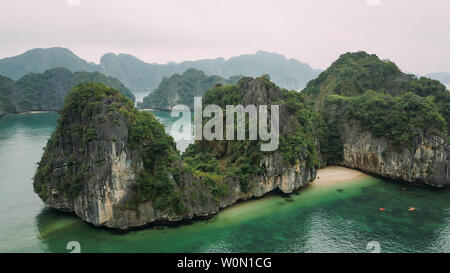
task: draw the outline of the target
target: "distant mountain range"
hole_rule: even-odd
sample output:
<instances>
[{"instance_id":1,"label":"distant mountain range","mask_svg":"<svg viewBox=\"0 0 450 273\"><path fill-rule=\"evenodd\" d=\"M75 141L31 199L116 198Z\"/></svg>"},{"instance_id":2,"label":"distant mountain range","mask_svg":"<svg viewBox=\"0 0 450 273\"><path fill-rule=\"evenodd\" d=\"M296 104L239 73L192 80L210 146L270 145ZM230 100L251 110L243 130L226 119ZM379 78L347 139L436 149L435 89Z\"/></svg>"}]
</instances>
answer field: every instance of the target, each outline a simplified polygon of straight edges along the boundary
<instances>
[{"instance_id":1,"label":"distant mountain range","mask_svg":"<svg viewBox=\"0 0 450 273\"><path fill-rule=\"evenodd\" d=\"M28 51L20 55L8 58L0 59L0 74L16 81L27 74L34 73L42 73L49 69L61 67L71 70L73 72L80 71L95 72L100 70L97 64L87 62L77 56L69 50L64 48L51 48L47 49L37 48Z\"/></svg>"},{"instance_id":2,"label":"distant mountain range","mask_svg":"<svg viewBox=\"0 0 450 273\"><path fill-rule=\"evenodd\" d=\"M425 75L425 77L426 77L437 80L446 85L450 85L450 73L441 71L441 72L430 73Z\"/></svg>"},{"instance_id":3,"label":"distant mountain range","mask_svg":"<svg viewBox=\"0 0 450 273\"><path fill-rule=\"evenodd\" d=\"M318 76L321 71L312 68L306 64L294 59L288 59L282 55L263 51L259 51L254 54L242 55L225 60L224 58L208 59L178 63L171 62L166 64L147 63L131 55L110 53L103 55L99 64L88 62L80 58L68 49L56 47L44 49L40 48L30 50L20 55L0 60L0 74L16 80L29 73L42 73L50 68L62 67L73 71L101 72L106 75L118 78L124 85L135 91L152 91L157 88L163 77L169 77L176 73L181 74L189 68L193 68L204 71L208 75L217 75L221 77L228 78L234 75L240 75L256 77L265 74L269 74L272 81L283 88L299 90L305 87L307 82Z\"/></svg>"}]
</instances>

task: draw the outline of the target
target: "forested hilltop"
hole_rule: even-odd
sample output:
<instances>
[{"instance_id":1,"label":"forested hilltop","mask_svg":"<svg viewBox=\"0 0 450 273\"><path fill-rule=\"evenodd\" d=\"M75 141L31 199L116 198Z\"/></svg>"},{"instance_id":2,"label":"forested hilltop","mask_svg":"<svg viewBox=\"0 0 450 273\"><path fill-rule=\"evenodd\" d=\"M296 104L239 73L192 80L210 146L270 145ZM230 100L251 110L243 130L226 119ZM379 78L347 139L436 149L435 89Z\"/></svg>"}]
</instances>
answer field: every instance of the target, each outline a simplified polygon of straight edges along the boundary
<instances>
[{"instance_id":1,"label":"forested hilltop","mask_svg":"<svg viewBox=\"0 0 450 273\"><path fill-rule=\"evenodd\" d=\"M76 85L88 82L96 82L105 84L118 90L134 102L135 98L132 92L116 78L109 77L97 72L77 72L73 73L65 68L57 68L48 70L41 74L28 74L16 81L0 75L0 115L8 113L16 113L34 110L61 110L64 104L64 100L70 89Z\"/></svg>"},{"instance_id":2,"label":"forested hilltop","mask_svg":"<svg viewBox=\"0 0 450 273\"><path fill-rule=\"evenodd\" d=\"M46 70L58 67L63 67L73 71L86 71L90 72L97 71L109 76L118 78L122 83L133 91L146 91L150 92L157 88L163 77L169 77L176 73L180 74L189 68L193 68L204 71L208 75L216 75L227 78L237 75L256 77L265 74L269 74L274 82L281 87L298 90L304 87L308 81L316 77L321 72L295 59L289 59L279 54L259 51L254 54L247 54L234 57L227 60L222 58L201 60L178 63L171 62L166 64L147 63L129 54L117 54L110 53L103 55L99 64L90 63L80 58L67 48L44 48L38 48L30 50L20 55L0 60L0 74L16 80L29 73L42 73Z\"/></svg>"},{"instance_id":3,"label":"forested hilltop","mask_svg":"<svg viewBox=\"0 0 450 273\"><path fill-rule=\"evenodd\" d=\"M228 79L225 79L218 76L208 76L202 71L191 68L180 74L175 74L168 78L164 77L156 90L144 98L142 103L138 103L138 108L151 108L169 110L178 104L183 104L189 106L192 110L194 106L194 97L203 97L206 91L212 88L216 83L235 85L243 76L234 76Z\"/></svg>"},{"instance_id":4,"label":"forested hilltop","mask_svg":"<svg viewBox=\"0 0 450 273\"><path fill-rule=\"evenodd\" d=\"M450 119L450 94L440 82L423 77L419 78L415 76L402 73L394 63L363 52L345 53L316 79L311 81L303 91L308 96L309 100L322 115L327 126L327 139L321 142L321 149L324 161L330 164L339 164L395 179L441 186L449 183L448 138Z\"/></svg>"}]
</instances>

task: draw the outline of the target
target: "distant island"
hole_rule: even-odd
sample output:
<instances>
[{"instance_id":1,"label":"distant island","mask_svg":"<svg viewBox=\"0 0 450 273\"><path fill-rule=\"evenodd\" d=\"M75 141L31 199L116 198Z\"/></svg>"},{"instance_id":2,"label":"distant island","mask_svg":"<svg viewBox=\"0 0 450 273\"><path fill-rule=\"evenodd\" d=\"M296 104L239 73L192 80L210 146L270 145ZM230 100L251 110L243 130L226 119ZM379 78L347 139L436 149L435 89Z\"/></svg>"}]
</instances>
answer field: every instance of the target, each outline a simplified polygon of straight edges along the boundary
<instances>
[{"instance_id":1,"label":"distant island","mask_svg":"<svg viewBox=\"0 0 450 273\"><path fill-rule=\"evenodd\" d=\"M40 74L28 74L15 81L9 78L0 75L0 116L9 113L18 113L30 111L55 111L63 108L66 95L69 93L70 89L77 85L88 82L96 82L105 84L118 90L128 98L134 102L135 98L132 92L119 81L118 79L106 76L98 72L77 72L73 73L67 69L63 68L55 68L46 71Z\"/></svg>"},{"instance_id":2,"label":"distant island","mask_svg":"<svg viewBox=\"0 0 450 273\"><path fill-rule=\"evenodd\" d=\"M98 226L105 226L118 229L127 229L157 222L174 222L213 215L222 209L239 201L261 196L277 189L286 194L306 186L316 178L317 170L328 165L338 165L358 169L381 177L440 188L449 184L449 91L438 81L402 73L393 62L381 60L375 55L364 52L344 53L325 71L309 83L302 92L280 88L266 75L256 78L244 77L236 84L218 84L206 92L203 98L203 108L213 103L220 106L235 105L277 104L280 110L280 143L278 151L260 152L261 141L197 140L180 156L173 140L151 113L138 111L129 100L113 88L98 83L85 83L74 88L69 94L56 129L48 143L35 175L33 184L35 191L44 202L54 208L74 213L84 220Z\"/></svg>"},{"instance_id":3,"label":"distant island","mask_svg":"<svg viewBox=\"0 0 450 273\"><path fill-rule=\"evenodd\" d=\"M191 68L180 75L179 74L175 74L168 78L164 77L156 90L144 98L142 103L138 102L138 108L170 110L176 105L181 104L186 105L192 109L194 104L194 97L203 97L206 91L212 88L216 83L235 85L244 76L234 76L228 79L217 76L208 76L202 71Z\"/></svg>"},{"instance_id":4,"label":"distant island","mask_svg":"<svg viewBox=\"0 0 450 273\"><path fill-rule=\"evenodd\" d=\"M6 58L0 60L0 75L16 80L29 73L42 73L46 70L58 67L64 67L73 72L80 71L92 72L96 71L118 79L126 86L135 92L152 91L156 89L164 77L169 77L176 73L180 74L190 68L194 68L203 71L208 75L217 75L224 78L240 75L255 77L265 74L269 74L274 82L281 87L299 90L305 87L307 82L319 74L320 70L313 69L308 65L294 59L287 59L283 55L261 51L251 54L242 55L226 60L222 58L193 61L187 61L179 63L172 62L164 64L147 63L129 54L118 54L109 53L102 56L99 64L91 63L80 58L68 49L56 47L46 49L36 48L17 56Z\"/></svg>"}]
</instances>

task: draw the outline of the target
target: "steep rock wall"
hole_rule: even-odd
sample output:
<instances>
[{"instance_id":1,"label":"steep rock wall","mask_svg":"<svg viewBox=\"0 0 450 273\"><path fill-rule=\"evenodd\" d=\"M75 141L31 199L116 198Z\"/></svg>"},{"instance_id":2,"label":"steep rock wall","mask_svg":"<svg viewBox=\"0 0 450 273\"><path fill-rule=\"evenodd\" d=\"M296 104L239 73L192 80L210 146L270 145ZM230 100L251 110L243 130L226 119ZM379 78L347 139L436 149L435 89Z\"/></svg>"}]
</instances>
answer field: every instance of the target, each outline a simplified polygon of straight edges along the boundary
<instances>
[{"instance_id":1,"label":"steep rock wall","mask_svg":"<svg viewBox=\"0 0 450 273\"><path fill-rule=\"evenodd\" d=\"M267 157L260 163L266 167L267 173L260 177L255 178L249 191L243 193L237 180L227 180L228 185L231 190L229 194L215 201L208 188L198 181L198 178L189 173L183 173L183 201L185 206L189 208L185 213L179 215L168 210L155 209L151 201L140 204L137 210L124 208L128 195L133 193L132 186L136 179L136 170L141 164L133 158L132 153L119 143L113 143L108 145L102 145L101 152L94 147L90 151L94 156L101 153L107 163L95 170L96 175L89 178L80 194L75 199L67 198L60 193L55 184L49 184L49 189L52 193L45 201L50 207L69 212L73 212L82 219L97 226L104 226L121 229L127 229L157 222L174 222L201 217L208 217L215 214L221 209L232 205L240 200L246 200L256 197L260 197L277 189L287 194L305 186L315 179L317 171L307 167L305 162L299 162L295 167L283 167L282 159L277 152ZM191 201L190 197L194 192L199 193L206 197L204 202L198 201ZM54 177L63 170L56 169Z\"/></svg>"},{"instance_id":2,"label":"steep rock wall","mask_svg":"<svg viewBox=\"0 0 450 273\"><path fill-rule=\"evenodd\" d=\"M387 139L374 137L369 131L362 131L356 122L346 122L340 132L343 145L343 159L339 165L357 169L391 179L402 180L408 182L421 183L436 187L442 187L450 183L450 165L448 144L444 138L421 132L414 140L411 148L404 148L398 151L394 147L390 146Z\"/></svg>"}]
</instances>

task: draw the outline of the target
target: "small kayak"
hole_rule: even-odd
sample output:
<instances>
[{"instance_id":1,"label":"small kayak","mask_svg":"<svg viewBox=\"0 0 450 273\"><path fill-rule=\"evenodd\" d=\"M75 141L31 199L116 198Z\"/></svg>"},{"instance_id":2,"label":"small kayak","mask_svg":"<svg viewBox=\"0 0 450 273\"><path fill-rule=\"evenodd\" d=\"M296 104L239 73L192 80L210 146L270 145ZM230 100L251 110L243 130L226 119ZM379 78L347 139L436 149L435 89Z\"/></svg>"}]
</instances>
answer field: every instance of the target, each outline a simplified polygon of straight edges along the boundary
<instances>
[{"instance_id":1,"label":"small kayak","mask_svg":"<svg viewBox=\"0 0 450 273\"><path fill-rule=\"evenodd\" d=\"M410 211L415 211L415 208L414 207L410 207L409 210Z\"/></svg>"},{"instance_id":2,"label":"small kayak","mask_svg":"<svg viewBox=\"0 0 450 273\"><path fill-rule=\"evenodd\" d=\"M387 209L383 208L380 208L377 210L381 211L385 211Z\"/></svg>"}]
</instances>

